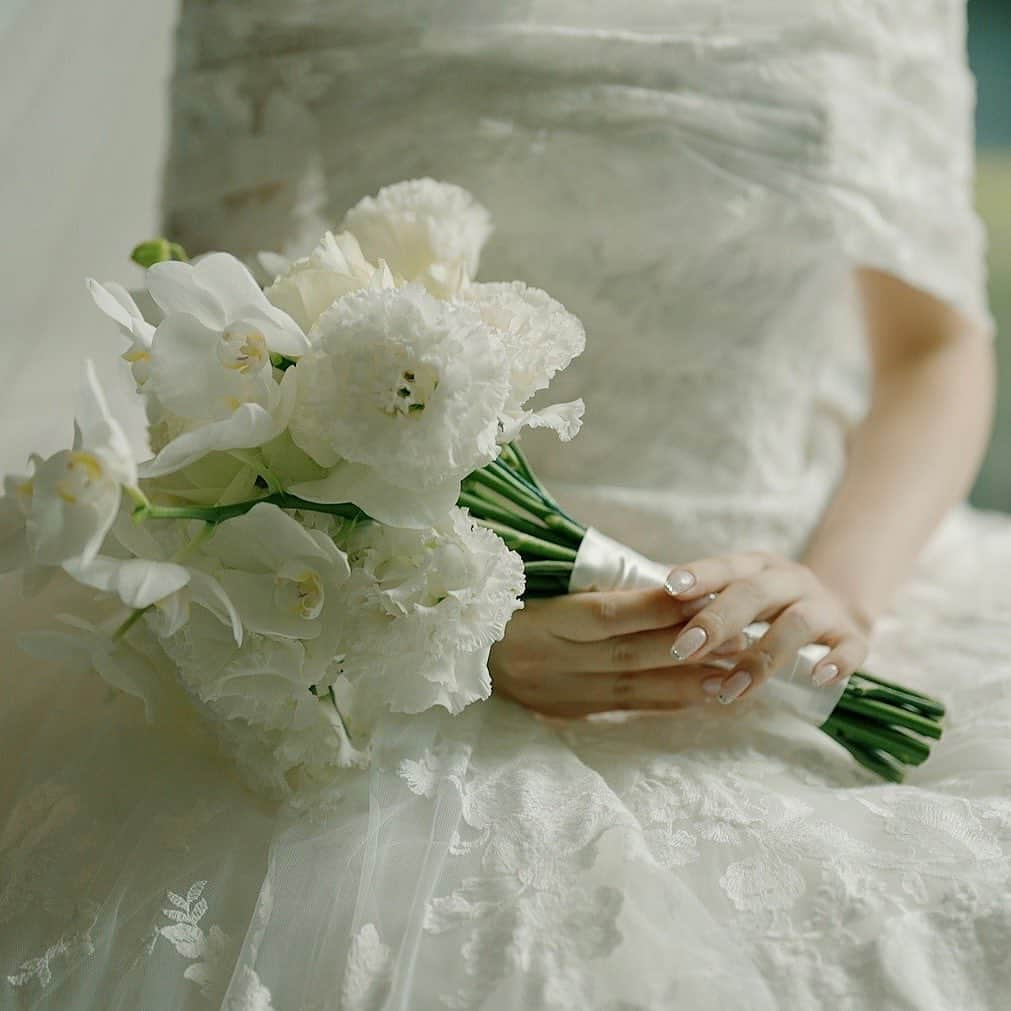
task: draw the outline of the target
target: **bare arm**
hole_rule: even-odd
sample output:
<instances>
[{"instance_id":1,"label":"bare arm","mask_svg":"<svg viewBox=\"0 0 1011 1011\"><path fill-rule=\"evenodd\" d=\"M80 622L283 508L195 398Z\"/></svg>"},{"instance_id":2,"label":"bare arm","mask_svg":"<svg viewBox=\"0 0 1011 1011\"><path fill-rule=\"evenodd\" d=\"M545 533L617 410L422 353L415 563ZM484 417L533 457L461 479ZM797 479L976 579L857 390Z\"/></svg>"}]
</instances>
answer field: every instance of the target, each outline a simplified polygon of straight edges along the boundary
<instances>
[{"instance_id":1,"label":"bare arm","mask_svg":"<svg viewBox=\"0 0 1011 1011\"><path fill-rule=\"evenodd\" d=\"M853 672L865 660L872 624L911 569L916 557L946 511L965 495L979 466L991 423L994 393L993 343L945 304L887 274L861 268L856 275L865 309L873 378L870 412L852 434L845 473L800 562L758 553L724 556L679 566L669 579L671 593L683 601L719 590L718 598L691 620L675 647L680 658L696 663L756 617L771 621L767 636L739 657L719 696L732 701L769 677L805 642L822 642L831 649L813 672L817 684L833 683Z\"/></svg>"},{"instance_id":2,"label":"bare arm","mask_svg":"<svg viewBox=\"0 0 1011 1011\"><path fill-rule=\"evenodd\" d=\"M868 624L875 618L910 571L916 556L946 511L967 493L977 472L991 425L994 394L993 344L946 305L886 274L860 269L858 281L865 308L873 372L872 398L869 413L853 434L845 475L802 560Z\"/></svg>"}]
</instances>

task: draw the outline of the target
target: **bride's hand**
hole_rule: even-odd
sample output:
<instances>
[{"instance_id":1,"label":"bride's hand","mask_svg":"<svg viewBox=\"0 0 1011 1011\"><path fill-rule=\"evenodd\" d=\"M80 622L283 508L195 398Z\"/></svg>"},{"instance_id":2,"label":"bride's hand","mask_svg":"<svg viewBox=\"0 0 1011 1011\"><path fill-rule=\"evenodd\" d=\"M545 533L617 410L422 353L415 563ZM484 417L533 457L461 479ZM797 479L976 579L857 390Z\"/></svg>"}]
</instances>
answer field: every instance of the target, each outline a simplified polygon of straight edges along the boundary
<instances>
[{"instance_id":1,"label":"bride's hand","mask_svg":"<svg viewBox=\"0 0 1011 1011\"><path fill-rule=\"evenodd\" d=\"M673 648L678 661L696 664L729 640L735 639L748 624L762 619L771 623L765 635L737 657L733 671L727 674L718 700L729 703L763 682L809 643L823 643L831 648L813 671L812 678L819 686L834 683L854 672L867 656L872 620L843 603L806 565L761 551L713 557L675 567L667 577L667 590L673 598L684 602L710 600L683 628Z\"/></svg>"},{"instance_id":2,"label":"bride's hand","mask_svg":"<svg viewBox=\"0 0 1011 1011\"><path fill-rule=\"evenodd\" d=\"M675 710L712 700L714 685L721 684L726 671L712 666L677 664L670 650L685 622L711 601L705 597L688 602L678 601L660 589L584 593L530 601L510 620L505 638L494 646L489 663L495 692L545 715L572 718L610 710ZM743 637L729 637L718 652L723 655L739 652L744 644Z\"/></svg>"}]
</instances>

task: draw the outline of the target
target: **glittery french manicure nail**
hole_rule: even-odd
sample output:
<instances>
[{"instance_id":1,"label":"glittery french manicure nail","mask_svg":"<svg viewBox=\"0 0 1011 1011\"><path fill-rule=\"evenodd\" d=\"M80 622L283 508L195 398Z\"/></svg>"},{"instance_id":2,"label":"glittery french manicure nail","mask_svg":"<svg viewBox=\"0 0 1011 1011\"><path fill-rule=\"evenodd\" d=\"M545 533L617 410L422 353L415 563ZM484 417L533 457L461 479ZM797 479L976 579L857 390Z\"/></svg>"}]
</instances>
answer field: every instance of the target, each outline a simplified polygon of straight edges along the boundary
<instances>
[{"instance_id":1,"label":"glittery french manicure nail","mask_svg":"<svg viewBox=\"0 0 1011 1011\"><path fill-rule=\"evenodd\" d=\"M741 695L749 686L752 682L752 677L747 671L740 671L731 676L723 683L722 690L718 695L718 701L722 704L729 704Z\"/></svg>"},{"instance_id":2,"label":"glittery french manicure nail","mask_svg":"<svg viewBox=\"0 0 1011 1011\"><path fill-rule=\"evenodd\" d=\"M812 675L812 681L817 686L825 686L839 674L839 668L833 662L817 668Z\"/></svg>"},{"instance_id":3,"label":"glittery french manicure nail","mask_svg":"<svg viewBox=\"0 0 1011 1011\"><path fill-rule=\"evenodd\" d=\"M709 696L716 696L721 691L724 680L722 676L713 676L702 681L701 686L704 693Z\"/></svg>"},{"instance_id":4,"label":"glittery french manicure nail","mask_svg":"<svg viewBox=\"0 0 1011 1011\"><path fill-rule=\"evenodd\" d=\"M706 643L707 635L705 629L696 626L685 630L677 637L671 649L671 655L675 660L682 661L687 659L698 651Z\"/></svg>"},{"instance_id":5,"label":"glittery french manicure nail","mask_svg":"<svg viewBox=\"0 0 1011 1011\"><path fill-rule=\"evenodd\" d=\"M665 589L670 595L675 596L692 588L696 582L696 578L690 571L682 569L675 569L670 572L665 581Z\"/></svg>"}]
</instances>

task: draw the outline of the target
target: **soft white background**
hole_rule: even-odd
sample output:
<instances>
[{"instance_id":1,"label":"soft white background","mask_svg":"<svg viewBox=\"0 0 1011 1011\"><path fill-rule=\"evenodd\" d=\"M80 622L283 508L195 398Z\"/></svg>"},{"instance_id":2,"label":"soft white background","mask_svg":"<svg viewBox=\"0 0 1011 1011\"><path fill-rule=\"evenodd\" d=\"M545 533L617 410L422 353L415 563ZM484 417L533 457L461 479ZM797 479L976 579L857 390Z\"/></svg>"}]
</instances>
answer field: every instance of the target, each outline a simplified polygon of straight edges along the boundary
<instances>
[{"instance_id":1,"label":"soft white background","mask_svg":"<svg viewBox=\"0 0 1011 1011\"><path fill-rule=\"evenodd\" d=\"M22 470L29 449L48 453L68 445L83 358L90 355L103 373L116 367L122 344L116 331L93 306L83 284L87 275L136 285L140 272L128 259L133 244L155 232L166 131L173 28L177 12L175 0L0 0L0 223L0 356L0 474ZM123 390L111 391L118 413L125 415Z\"/></svg>"}]
</instances>

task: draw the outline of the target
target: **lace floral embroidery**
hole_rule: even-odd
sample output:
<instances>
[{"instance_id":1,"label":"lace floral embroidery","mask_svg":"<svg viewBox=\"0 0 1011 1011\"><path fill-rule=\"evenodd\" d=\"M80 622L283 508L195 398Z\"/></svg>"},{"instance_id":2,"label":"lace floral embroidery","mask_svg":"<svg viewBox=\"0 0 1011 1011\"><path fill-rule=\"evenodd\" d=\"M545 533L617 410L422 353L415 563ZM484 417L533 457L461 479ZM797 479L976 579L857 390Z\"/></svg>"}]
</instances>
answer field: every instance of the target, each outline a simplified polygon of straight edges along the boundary
<instances>
[{"instance_id":1,"label":"lace floral embroidery","mask_svg":"<svg viewBox=\"0 0 1011 1011\"><path fill-rule=\"evenodd\" d=\"M52 963L58 959L64 959L69 963L93 954L95 950L91 935L97 919L97 908L89 905L82 908L77 920L80 926L73 927L66 932L40 955L24 961L15 972L7 976L8 982L17 987L26 986L36 981L41 988L49 987L53 979Z\"/></svg>"},{"instance_id":2,"label":"lace floral embroidery","mask_svg":"<svg viewBox=\"0 0 1011 1011\"><path fill-rule=\"evenodd\" d=\"M391 950L381 939L375 924L367 923L361 927L352 940L348 956L348 961L342 986L341 1008L345 1011L370 1011L381 1006L389 986L391 966Z\"/></svg>"},{"instance_id":3,"label":"lace floral embroidery","mask_svg":"<svg viewBox=\"0 0 1011 1011\"><path fill-rule=\"evenodd\" d=\"M274 1011L269 990L261 983L257 974L247 966L240 966L235 979L229 987L238 947L227 934L214 924L206 932L200 924L209 909L204 894L207 880L193 882L184 897L170 890L166 896L172 907L161 910L171 923L158 929L158 934L168 940L179 954L193 962L184 970L184 977L198 985L204 997L210 1001L223 999L221 1011Z\"/></svg>"}]
</instances>

